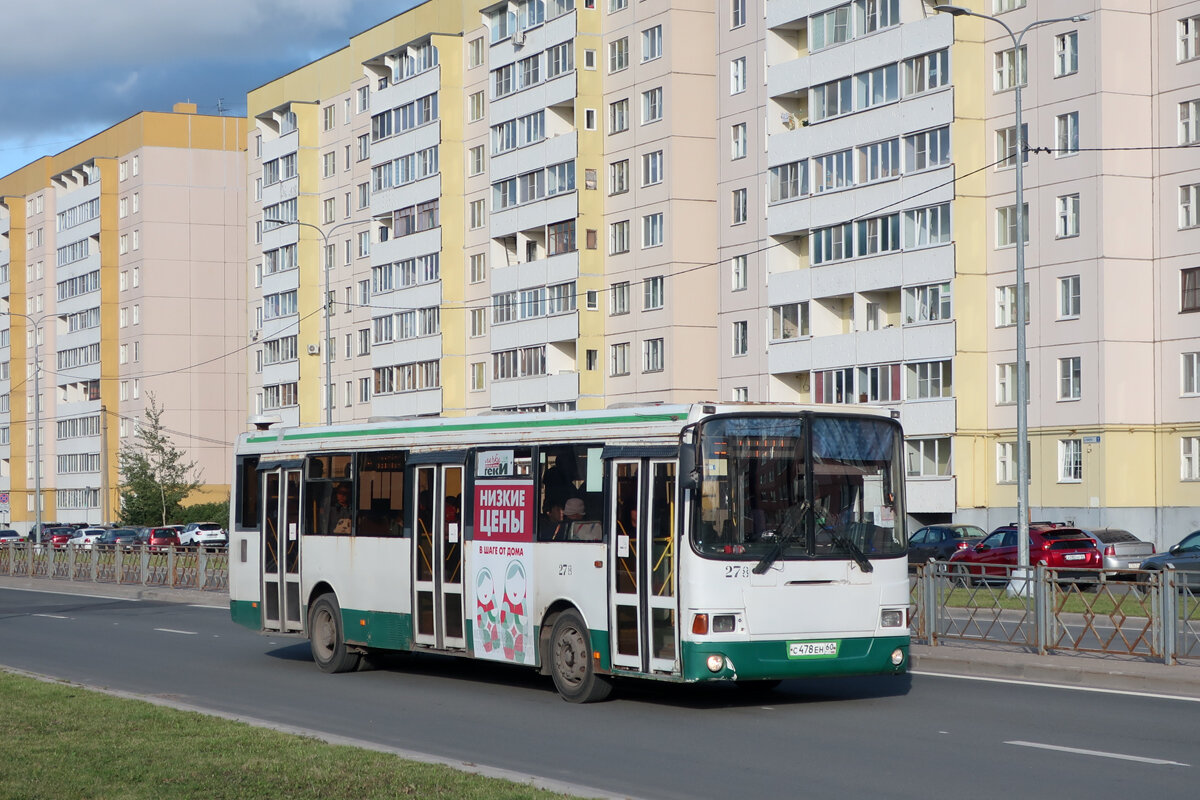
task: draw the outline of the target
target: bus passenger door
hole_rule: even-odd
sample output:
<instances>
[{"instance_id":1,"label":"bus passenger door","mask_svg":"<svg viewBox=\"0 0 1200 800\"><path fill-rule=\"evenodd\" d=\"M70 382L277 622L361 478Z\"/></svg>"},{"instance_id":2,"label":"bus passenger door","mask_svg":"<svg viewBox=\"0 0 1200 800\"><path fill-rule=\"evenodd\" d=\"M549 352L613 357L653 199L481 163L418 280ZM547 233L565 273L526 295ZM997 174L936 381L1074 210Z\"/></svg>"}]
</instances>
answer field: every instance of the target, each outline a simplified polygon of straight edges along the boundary
<instances>
[{"instance_id":1,"label":"bus passenger door","mask_svg":"<svg viewBox=\"0 0 1200 800\"><path fill-rule=\"evenodd\" d=\"M611 462L611 485L609 525L612 665L647 672L675 672L678 664L677 641L676 550L676 461L644 458L636 460L615 460Z\"/></svg>"},{"instance_id":2,"label":"bus passenger door","mask_svg":"<svg viewBox=\"0 0 1200 800\"><path fill-rule=\"evenodd\" d=\"M301 471L297 469L275 469L264 472L262 479L263 496L261 525L263 561L262 588L264 629L284 631L301 631L303 627L299 564L300 506Z\"/></svg>"},{"instance_id":3,"label":"bus passenger door","mask_svg":"<svg viewBox=\"0 0 1200 800\"><path fill-rule=\"evenodd\" d=\"M459 465L423 465L415 467L413 484L415 513L414 528L414 640L418 644L439 649L464 649L466 644L463 621L462 552L462 534L459 514L463 483L463 467Z\"/></svg>"}]
</instances>

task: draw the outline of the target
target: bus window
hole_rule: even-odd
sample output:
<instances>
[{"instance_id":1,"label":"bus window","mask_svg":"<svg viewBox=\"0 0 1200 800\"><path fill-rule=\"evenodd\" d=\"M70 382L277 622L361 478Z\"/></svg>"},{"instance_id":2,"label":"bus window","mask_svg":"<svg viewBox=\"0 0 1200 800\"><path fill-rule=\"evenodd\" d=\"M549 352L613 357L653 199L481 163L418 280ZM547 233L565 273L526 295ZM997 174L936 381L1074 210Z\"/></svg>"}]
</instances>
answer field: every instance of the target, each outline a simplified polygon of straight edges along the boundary
<instances>
[{"instance_id":1,"label":"bus window","mask_svg":"<svg viewBox=\"0 0 1200 800\"><path fill-rule=\"evenodd\" d=\"M308 456L306 466L304 533L310 535L353 535L354 526L354 485L351 454L324 454Z\"/></svg>"},{"instance_id":2,"label":"bus window","mask_svg":"<svg viewBox=\"0 0 1200 800\"><path fill-rule=\"evenodd\" d=\"M538 449L539 511L538 541L602 541L603 480L600 465L601 445L576 444L545 447Z\"/></svg>"},{"instance_id":3,"label":"bus window","mask_svg":"<svg viewBox=\"0 0 1200 800\"><path fill-rule=\"evenodd\" d=\"M258 508L259 494L259 475L257 471L259 460L258 456L246 456L238 459L236 480L237 492L237 498L235 506L235 526L241 528L257 528L259 524Z\"/></svg>"},{"instance_id":4,"label":"bus window","mask_svg":"<svg viewBox=\"0 0 1200 800\"><path fill-rule=\"evenodd\" d=\"M403 520L405 451L384 451L359 454L357 465L358 491L356 506L356 536L399 537L404 535Z\"/></svg>"}]
</instances>

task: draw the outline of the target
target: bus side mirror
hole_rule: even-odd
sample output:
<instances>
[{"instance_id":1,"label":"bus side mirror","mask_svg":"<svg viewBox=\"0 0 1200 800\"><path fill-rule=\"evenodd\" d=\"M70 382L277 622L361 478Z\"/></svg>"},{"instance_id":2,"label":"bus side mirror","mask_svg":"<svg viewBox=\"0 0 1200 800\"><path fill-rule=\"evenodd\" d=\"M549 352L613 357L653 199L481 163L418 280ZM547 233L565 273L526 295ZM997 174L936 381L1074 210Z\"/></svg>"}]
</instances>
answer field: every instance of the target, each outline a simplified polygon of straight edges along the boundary
<instances>
[{"instance_id":1,"label":"bus side mirror","mask_svg":"<svg viewBox=\"0 0 1200 800\"><path fill-rule=\"evenodd\" d=\"M678 457L680 489L696 491L699 484L699 478L696 454L696 426L692 424L684 427L681 431Z\"/></svg>"}]
</instances>

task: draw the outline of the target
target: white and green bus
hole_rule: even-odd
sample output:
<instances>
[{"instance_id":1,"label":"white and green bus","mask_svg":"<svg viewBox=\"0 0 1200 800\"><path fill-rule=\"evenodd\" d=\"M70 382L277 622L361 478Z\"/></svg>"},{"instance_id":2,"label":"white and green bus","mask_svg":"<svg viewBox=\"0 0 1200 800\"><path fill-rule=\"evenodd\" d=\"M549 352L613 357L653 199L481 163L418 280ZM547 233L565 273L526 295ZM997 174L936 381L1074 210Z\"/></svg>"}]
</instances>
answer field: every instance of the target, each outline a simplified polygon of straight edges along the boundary
<instances>
[{"instance_id":1,"label":"white and green bus","mask_svg":"<svg viewBox=\"0 0 1200 800\"><path fill-rule=\"evenodd\" d=\"M243 434L237 444L230 531L230 596L233 621L257 631L308 637L316 664L325 672L346 672L375 651L420 651L528 665L550 675L563 698L581 703L606 697L616 676L683 682L726 680L761 687L796 677L901 674L908 668L908 591L901 429L896 419L876 409L740 403L652 406L595 411L411 419L327 427L269 429Z\"/></svg>"}]
</instances>

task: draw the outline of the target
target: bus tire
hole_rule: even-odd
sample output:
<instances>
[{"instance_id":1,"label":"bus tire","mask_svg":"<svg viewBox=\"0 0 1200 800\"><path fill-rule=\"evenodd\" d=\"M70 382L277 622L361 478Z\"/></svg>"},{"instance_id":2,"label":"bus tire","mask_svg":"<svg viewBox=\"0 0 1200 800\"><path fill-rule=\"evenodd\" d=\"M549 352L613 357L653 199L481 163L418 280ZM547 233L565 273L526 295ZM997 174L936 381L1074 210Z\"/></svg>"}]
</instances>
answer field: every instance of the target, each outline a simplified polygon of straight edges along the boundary
<instances>
[{"instance_id":1,"label":"bus tire","mask_svg":"<svg viewBox=\"0 0 1200 800\"><path fill-rule=\"evenodd\" d=\"M331 592L318 597L311 607L309 613L309 633L312 656L318 667L325 673L341 673L356 670L362 655L347 649L343 634L340 607L335 596Z\"/></svg>"},{"instance_id":2,"label":"bus tire","mask_svg":"<svg viewBox=\"0 0 1200 800\"><path fill-rule=\"evenodd\" d=\"M611 678L596 674L591 653L589 633L579 614L573 610L567 610L558 615L553 627L550 639L550 671L557 690L566 701L577 703L597 702L607 698L612 688Z\"/></svg>"}]
</instances>

